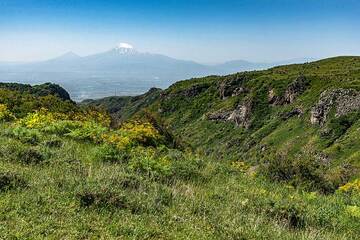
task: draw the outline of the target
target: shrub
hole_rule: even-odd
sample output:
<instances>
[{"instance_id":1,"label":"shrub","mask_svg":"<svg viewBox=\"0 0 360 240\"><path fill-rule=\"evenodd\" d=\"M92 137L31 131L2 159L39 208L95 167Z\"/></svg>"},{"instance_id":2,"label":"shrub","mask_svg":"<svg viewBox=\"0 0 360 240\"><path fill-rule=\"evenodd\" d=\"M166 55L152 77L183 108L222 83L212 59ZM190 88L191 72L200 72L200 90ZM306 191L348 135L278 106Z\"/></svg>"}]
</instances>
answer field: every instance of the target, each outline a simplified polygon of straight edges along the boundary
<instances>
[{"instance_id":1,"label":"shrub","mask_svg":"<svg viewBox=\"0 0 360 240\"><path fill-rule=\"evenodd\" d=\"M17 157L18 161L19 161L26 164L38 164L44 161L45 160L45 156L38 150L34 148L24 148L26 149L22 149L18 152Z\"/></svg>"},{"instance_id":2,"label":"shrub","mask_svg":"<svg viewBox=\"0 0 360 240\"><path fill-rule=\"evenodd\" d=\"M40 141L41 137L42 137L40 132L38 130L34 129L29 129L25 127L18 126L8 131L8 135L14 137L24 143L35 144L36 144Z\"/></svg>"},{"instance_id":3,"label":"shrub","mask_svg":"<svg viewBox=\"0 0 360 240\"><path fill-rule=\"evenodd\" d=\"M196 157L190 155L185 155L181 152L181 157L179 158L172 159L172 176L175 178L188 181L189 180L193 180L199 178L201 175L201 169L204 165L204 162L200 159ZM172 156L171 154L170 157Z\"/></svg>"},{"instance_id":4,"label":"shrub","mask_svg":"<svg viewBox=\"0 0 360 240\"><path fill-rule=\"evenodd\" d=\"M131 151L131 159L129 163L129 168L130 170L144 174L150 177L163 177L171 175L171 164L170 159L166 156L156 156L156 150L151 148L137 147Z\"/></svg>"},{"instance_id":5,"label":"shrub","mask_svg":"<svg viewBox=\"0 0 360 240\"><path fill-rule=\"evenodd\" d=\"M329 167L323 162L315 158L314 155L311 157L305 154L292 158L285 154L280 154L269 158L267 162L261 166L264 174L271 179L277 181L284 181L288 182L294 186L304 186L311 190L319 190L325 193L333 192L335 189L332 182L326 177L326 173Z\"/></svg>"},{"instance_id":6,"label":"shrub","mask_svg":"<svg viewBox=\"0 0 360 240\"><path fill-rule=\"evenodd\" d=\"M9 190L21 188L26 187L26 183L24 179L17 175L18 174L7 172L0 172L0 192L8 191Z\"/></svg>"},{"instance_id":7,"label":"shrub","mask_svg":"<svg viewBox=\"0 0 360 240\"><path fill-rule=\"evenodd\" d=\"M132 122L127 122L122 125L120 129L122 133L122 135L128 136L131 140L130 142L132 142L140 144L144 146L156 146L160 144L162 142L163 138L155 127L150 123L149 122L131 121Z\"/></svg>"},{"instance_id":8,"label":"shrub","mask_svg":"<svg viewBox=\"0 0 360 240\"><path fill-rule=\"evenodd\" d=\"M10 121L15 119L15 117L8 109L7 105L5 104L0 104L0 121Z\"/></svg>"},{"instance_id":9,"label":"shrub","mask_svg":"<svg viewBox=\"0 0 360 240\"><path fill-rule=\"evenodd\" d=\"M60 148L63 144L63 143L61 139L53 138L54 139L50 139L43 142L44 146L52 148Z\"/></svg>"},{"instance_id":10,"label":"shrub","mask_svg":"<svg viewBox=\"0 0 360 240\"><path fill-rule=\"evenodd\" d=\"M104 208L114 208L125 209L129 207L129 203L125 195L120 194L106 190L102 190L104 191L85 191L77 194L80 204L81 207L85 207L85 208L89 207Z\"/></svg>"},{"instance_id":11,"label":"shrub","mask_svg":"<svg viewBox=\"0 0 360 240\"><path fill-rule=\"evenodd\" d=\"M102 162L121 163L125 163L129 160L129 156L128 152L120 150L114 146L113 145L105 144L101 145L103 146L98 147L95 153L96 160L102 161Z\"/></svg>"},{"instance_id":12,"label":"shrub","mask_svg":"<svg viewBox=\"0 0 360 240\"><path fill-rule=\"evenodd\" d=\"M84 122L80 127L73 130L69 133L65 135L75 139L78 140L87 140L97 142L101 142L101 136L108 131L108 129L99 124L98 124L94 122Z\"/></svg>"},{"instance_id":13,"label":"shrub","mask_svg":"<svg viewBox=\"0 0 360 240\"><path fill-rule=\"evenodd\" d=\"M283 199L280 201L274 201L270 200L268 204L267 214L276 218L281 222L285 221L286 224L291 228L304 228L305 226L305 207L304 203L298 200L293 199L293 196L288 197L290 198Z\"/></svg>"},{"instance_id":14,"label":"shrub","mask_svg":"<svg viewBox=\"0 0 360 240\"><path fill-rule=\"evenodd\" d=\"M360 112L354 112L335 118L331 119L328 123L325 129L325 130L320 133L321 137L326 140L326 146L330 146L332 144L339 138L346 133L347 130L358 120L360 116Z\"/></svg>"},{"instance_id":15,"label":"shrub","mask_svg":"<svg viewBox=\"0 0 360 240\"><path fill-rule=\"evenodd\" d=\"M55 121L55 115L52 113L46 111L48 110L44 109L39 109L41 110L30 113L25 117L22 119L21 119L19 123L23 126L28 128L32 128L41 129L49 125Z\"/></svg>"},{"instance_id":16,"label":"shrub","mask_svg":"<svg viewBox=\"0 0 360 240\"><path fill-rule=\"evenodd\" d=\"M356 193L360 193L360 179L357 179L351 182L349 182L344 185L340 187L339 186L339 191L341 192L345 192L352 193L352 192Z\"/></svg>"},{"instance_id":17,"label":"shrub","mask_svg":"<svg viewBox=\"0 0 360 240\"><path fill-rule=\"evenodd\" d=\"M47 133L48 133L60 135L64 135L69 133L72 131L81 127L81 123L79 122L68 120L61 120L50 123L41 130Z\"/></svg>"}]
</instances>

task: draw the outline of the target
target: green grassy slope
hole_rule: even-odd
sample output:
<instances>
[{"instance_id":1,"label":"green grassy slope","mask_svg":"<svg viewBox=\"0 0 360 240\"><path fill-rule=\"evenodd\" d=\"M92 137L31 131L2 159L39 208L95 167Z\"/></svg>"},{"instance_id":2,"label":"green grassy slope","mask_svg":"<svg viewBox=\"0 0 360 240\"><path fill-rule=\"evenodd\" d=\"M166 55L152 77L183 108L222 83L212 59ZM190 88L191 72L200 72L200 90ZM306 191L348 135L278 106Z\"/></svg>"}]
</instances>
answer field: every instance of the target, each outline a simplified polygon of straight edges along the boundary
<instances>
[{"instance_id":1,"label":"green grassy slope","mask_svg":"<svg viewBox=\"0 0 360 240\"><path fill-rule=\"evenodd\" d=\"M353 112L339 118L330 113L324 126L310 123L311 108L318 103L321 93L326 90L330 91L336 89L352 89L360 92L360 57L337 57L304 64L297 64L277 67L262 71L245 72L222 77L218 76L212 76L178 82L160 93L158 97L151 100L153 103L137 112L145 109L162 121L177 136L214 159L222 159L230 161L240 160L267 168L277 164L278 160L284 158L282 169L277 169L279 174L270 174L272 178L283 180L290 180L295 186L306 182L318 189L331 192L351 178L358 176L360 142L357 140L359 119L356 107ZM224 113L229 112L246 103L250 104L250 110L246 120L246 126L242 125L238 126L231 121L213 121L208 118L216 113ZM309 171L316 176L301 176L299 180L291 175L299 175L299 169L294 171L287 169L301 168L302 158L315 162ZM299 79L304 79L302 89L293 98L291 102L285 102L286 91ZM125 110L116 112L126 118L135 115ZM269 101L270 90L279 99L278 103ZM301 112L298 114L290 115L294 109ZM322 173L313 173L320 168ZM243 88L236 94L237 89Z\"/></svg>"},{"instance_id":2,"label":"green grassy slope","mask_svg":"<svg viewBox=\"0 0 360 240\"><path fill-rule=\"evenodd\" d=\"M357 239L360 234L360 180L355 180L359 163L359 123L357 111L353 111L340 117L336 117L333 108L324 126L314 125L310 122L311 109L317 102L323 90L342 87L358 90L360 57L343 57L302 65L285 66L263 71L242 73L222 77L214 76L179 82L164 91L154 91L135 98L110 98L79 106L54 96L41 96L16 90L0 89L0 235L0 239ZM305 76L306 88L291 103L269 104L269 90L273 89L280 98L286 94L286 89L300 76ZM243 122L210 120L211 114L232 111L240 105L250 107ZM110 126L110 119L105 112L93 109L92 105L107 107L109 103L114 110L113 114L123 122ZM171 133L192 146L188 149L187 144L175 144ZM291 116L287 114L295 108L301 109L302 114ZM169 128L165 132L163 123Z\"/></svg>"}]
</instances>

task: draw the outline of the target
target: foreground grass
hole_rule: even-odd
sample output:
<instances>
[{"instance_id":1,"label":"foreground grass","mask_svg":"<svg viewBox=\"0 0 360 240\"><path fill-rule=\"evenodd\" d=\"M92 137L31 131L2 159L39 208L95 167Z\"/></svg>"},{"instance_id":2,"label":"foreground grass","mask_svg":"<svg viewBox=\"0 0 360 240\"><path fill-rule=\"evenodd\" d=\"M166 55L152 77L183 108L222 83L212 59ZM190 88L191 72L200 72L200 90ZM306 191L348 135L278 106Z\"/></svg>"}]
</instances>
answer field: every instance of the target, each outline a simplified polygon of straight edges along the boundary
<instances>
[{"instance_id":1,"label":"foreground grass","mask_svg":"<svg viewBox=\"0 0 360 240\"><path fill-rule=\"evenodd\" d=\"M0 173L12 182L0 190L0 239L95 239L99 238L106 239L358 239L360 232L360 197L355 193L337 193L330 195L321 195L315 192L307 192L288 186L269 182L260 177L252 176L246 168L235 167L225 162L220 163L206 158L202 166L198 167L199 175L188 178L161 178L130 170L126 163L112 163L98 161L97 146L91 142L77 141L65 137L60 139L61 144L57 146L49 146L45 144L51 136L45 136L37 143L32 145L10 137L3 133L0 139ZM33 163L23 162L13 150L14 146L26 149L35 148L45 157L41 162ZM7 129L3 126L2 133Z\"/></svg>"}]
</instances>

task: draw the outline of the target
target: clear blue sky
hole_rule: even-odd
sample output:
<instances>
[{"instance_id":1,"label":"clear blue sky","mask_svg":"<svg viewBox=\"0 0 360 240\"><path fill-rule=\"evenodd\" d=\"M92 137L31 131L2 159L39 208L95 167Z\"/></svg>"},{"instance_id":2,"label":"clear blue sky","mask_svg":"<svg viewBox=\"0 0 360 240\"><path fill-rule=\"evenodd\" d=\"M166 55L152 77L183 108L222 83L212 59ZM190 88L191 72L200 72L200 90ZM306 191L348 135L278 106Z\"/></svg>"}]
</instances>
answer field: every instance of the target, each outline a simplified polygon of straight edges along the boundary
<instances>
[{"instance_id":1,"label":"clear blue sky","mask_svg":"<svg viewBox=\"0 0 360 240\"><path fill-rule=\"evenodd\" d=\"M0 0L0 61L21 60L36 60L49 58L70 51L83 55L104 51L113 47L119 42L128 42L141 51L161 53L174 57L204 62L218 62L235 59L242 59L256 61L272 61L303 57L323 57L339 55L360 55L360 0L354 0L176 0L127 0L98 0Z\"/></svg>"}]
</instances>

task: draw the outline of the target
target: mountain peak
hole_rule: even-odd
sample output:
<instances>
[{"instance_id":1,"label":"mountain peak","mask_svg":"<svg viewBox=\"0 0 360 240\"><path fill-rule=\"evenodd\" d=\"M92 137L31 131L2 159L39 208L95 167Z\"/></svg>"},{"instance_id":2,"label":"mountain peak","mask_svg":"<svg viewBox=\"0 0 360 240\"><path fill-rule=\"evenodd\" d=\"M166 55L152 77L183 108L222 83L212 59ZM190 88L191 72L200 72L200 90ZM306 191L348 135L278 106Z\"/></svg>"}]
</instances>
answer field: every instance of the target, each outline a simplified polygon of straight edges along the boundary
<instances>
[{"instance_id":1,"label":"mountain peak","mask_svg":"<svg viewBox=\"0 0 360 240\"><path fill-rule=\"evenodd\" d=\"M136 51L132 45L128 43L119 43L113 50L117 52L118 53L123 54L136 53Z\"/></svg>"},{"instance_id":2,"label":"mountain peak","mask_svg":"<svg viewBox=\"0 0 360 240\"><path fill-rule=\"evenodd\" d=\"M73 52L70 51L56 58L58 60L71 60L80 58L81 57Z\"/></svg>"}]
</instances>

